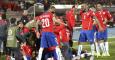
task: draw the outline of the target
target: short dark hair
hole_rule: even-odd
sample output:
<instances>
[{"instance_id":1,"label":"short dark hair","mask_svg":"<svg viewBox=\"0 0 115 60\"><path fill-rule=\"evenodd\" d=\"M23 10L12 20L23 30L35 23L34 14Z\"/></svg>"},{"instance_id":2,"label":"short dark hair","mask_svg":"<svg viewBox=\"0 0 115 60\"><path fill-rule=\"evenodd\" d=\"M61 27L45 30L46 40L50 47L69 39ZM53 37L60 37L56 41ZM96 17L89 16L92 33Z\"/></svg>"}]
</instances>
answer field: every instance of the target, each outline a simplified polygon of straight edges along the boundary
<instances>
[{"instance_id":1,"label":"short dark hair","mask_svg":"<svg viewBox=\"0 0 115 60\"><path fill-rule=\"evenodd\" d=\"M54 6L50 6L50 9L55 9L55 7Z\"/></svg>"},{"instance_id":2,"label":"short dark hair","mask_svg":"<svg viewBox=\"0 0 115 60\"><path fill-rule=\"evenodd\" d=\"M16 18L11 18L10 21L11 24L15 24L16 20Z\"/></svg>"},{"instance_id":3,"label":"short dark hair","mask_svg":"<svg viewBox=\"0 0 115 60\"><path fill-rule=\"evenodd\" d=\"M24 23L22 20L18 20L20 21L17 21L17 25L19 25L21 23L25 24Z\"/></svg>"},{"instance_id":4,"label":"short dark hair","mask_svg":"<svg viewBox=\"0 0 115 60\"><path fill-rule=\"evenodd\" d=\"M98 4L102 5L102 2L97 2L96 5Z\"/></svg>"}]
</instances>

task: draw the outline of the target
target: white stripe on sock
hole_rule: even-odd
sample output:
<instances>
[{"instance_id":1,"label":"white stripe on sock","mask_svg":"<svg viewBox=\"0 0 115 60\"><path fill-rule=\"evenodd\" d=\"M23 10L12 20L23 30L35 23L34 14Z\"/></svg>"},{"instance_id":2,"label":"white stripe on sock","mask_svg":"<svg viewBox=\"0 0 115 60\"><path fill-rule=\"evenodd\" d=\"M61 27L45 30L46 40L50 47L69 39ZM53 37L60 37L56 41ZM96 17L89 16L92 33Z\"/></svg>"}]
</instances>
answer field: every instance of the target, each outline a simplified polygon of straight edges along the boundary
<instances>
[{"instance_id":1,"label":"white stripe on sock","mask_svg":"<svg viewBox=\"0 0 115 60\"><path fill-rule=\"evenodd\" d=\"M98 53L100 53L99 44L96 42L95 41L96 51Z\"/></svg>"},{"instance_id":2,"label":"white stripe on sock","mask_svg":"<svg viewBox=\"0 0 115 60\"><path fill-rule=\"evenodd\" d=\"M95 51L94 45L95 44L91 44L91 54L94 55L94 49Z\"/></svg>"},{"instance_id":3,"label":"white stripe on sock","mask_svg":"<svg viewBox=\"0 0 115 60\"><path fill-rule=\"evenodd\" d=\"M78 49L77 55L80 56L81 54L82 49L82 45L80 45L79 44Z\"/></svg>"}]
</instances>

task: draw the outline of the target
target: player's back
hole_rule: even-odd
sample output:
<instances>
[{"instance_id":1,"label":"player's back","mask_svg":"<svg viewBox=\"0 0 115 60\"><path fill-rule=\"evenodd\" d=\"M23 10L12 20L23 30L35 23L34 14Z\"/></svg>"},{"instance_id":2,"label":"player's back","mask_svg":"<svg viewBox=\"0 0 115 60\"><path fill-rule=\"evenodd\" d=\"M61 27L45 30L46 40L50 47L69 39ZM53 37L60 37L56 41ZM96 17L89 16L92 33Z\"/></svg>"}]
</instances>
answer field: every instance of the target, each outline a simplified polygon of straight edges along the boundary
<instances>
[{"instance_id":1,"label":"player's back","mask_svg":"<svg viewBox=\"0 0 115 60\"><path fill-rule=\"evenodd\" d=\"M53 32L53 22L52 17L53 19L53 14L50 12L46 12L42 14L39 18L40 21L41 19L42 25L42 32Z\"/></svg>"}]
</instances>

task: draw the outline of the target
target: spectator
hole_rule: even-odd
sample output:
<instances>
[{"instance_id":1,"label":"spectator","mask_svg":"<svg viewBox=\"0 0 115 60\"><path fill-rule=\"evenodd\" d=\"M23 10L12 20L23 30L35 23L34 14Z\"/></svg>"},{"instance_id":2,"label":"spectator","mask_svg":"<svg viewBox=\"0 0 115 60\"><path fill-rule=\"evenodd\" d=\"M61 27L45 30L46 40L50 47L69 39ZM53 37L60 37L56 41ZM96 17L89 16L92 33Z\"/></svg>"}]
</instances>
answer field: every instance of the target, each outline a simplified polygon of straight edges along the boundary
<instances>
[{"instance_id":1,"label":"spectator","mask_svg":"<svg viewBox=\"0 0 115 60\"><path fill-rule=\"evenodd\" d=\"M29 22L28 15L27 9L26 11L25 9L21 18L21 20L24 24L24 25Z\"/></svg>"},{"instance_id":2,"label":"spectator","mask_svg":"<svg viewBox=\"0 0 115 60\"><path fill-rule=\"evenodd\" d=\"M44 6L44 10L47 11L50 6L50 2L48 0L44 0L43 2Z\"/></svg>"},{"instance_id":3,"label":"spectator","mask_svg":"<svg viewBox=\"0 0 115 60\"><path fill-rule=\"evenodd\" d=\"M16 55L20 55L18 54L17 53L17 49L18 45L17 44L16 33L17 27L15 23L16 22L16 18L11 18L10 22L10 26L8 27L8 31L7 42L6 47L8 48L7 51L8 52L7 59L9 57L13 60L14 59L19 57Z\"/></svg>"},{"instance_id":4,"label":"spectator","mask_svg":"<svg viewBox=\"0 0 115 60\"><path fill-rule=\"evenodd\" d=\"M2 19L2 15L0 15L0 56L4 51L5 44L4 44L6 40L7 32L7 22L6 21Z\"/></svg>"},{"instance_id":5,"label":"spectator","mask_svg":"<svg viewBox=\"0 0 115 60\"><path fill-rule=\"evenodd\" d=\"M29 60L31 59L31 50L30 47L27 45L27 41L30 35L30 33L28 28L24 26L24 23L22 21L18 21L17 25L18 24L18 26L19 28L17 29L16 35L17 39L18 39L21 45L21 52L22 52L23 58L25 60L29 58ZM26 49L27 48L27 49ZM26 49L26 50L25 49Z\"/></svg>"}]
</instances>

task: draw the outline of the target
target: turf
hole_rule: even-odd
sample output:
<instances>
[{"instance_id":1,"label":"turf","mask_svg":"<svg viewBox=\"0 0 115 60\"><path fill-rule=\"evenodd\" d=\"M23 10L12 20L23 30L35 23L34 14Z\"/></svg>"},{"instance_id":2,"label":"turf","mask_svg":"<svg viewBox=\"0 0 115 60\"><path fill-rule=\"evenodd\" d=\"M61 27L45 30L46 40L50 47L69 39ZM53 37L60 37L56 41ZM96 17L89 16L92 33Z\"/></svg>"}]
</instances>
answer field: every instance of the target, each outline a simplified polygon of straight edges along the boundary
<instances>
[{"instance_id":1,"label":"turf","mask_svg":"<svg viewBox=\"0 0 115 60\"><path fill-rule=\"evenodd\" d=\"M97 58L96 56L95 59L96 60L115 60L115 38L110 38L108 39L109 43L110 53L111 56L107 57L101 57L101 56ZM90 50L90 47L88 43L84 43L83 46L84 44L83 48L84 46L83 50L84 49ZM78 43L74 42L73 48L77 48L77 44ZM2 56L2 58L0 60L5 60L5 56ZM84 60L86 59L81 59Z\"/></svg>"},{"instance_id":2,"label":"turf","mask_svg":"<svg viewBox=\"0 0 115 60\"><path fill-rule=\"evenodd\" d=\"M95 55L95 60L115 60L115 38L110 38L108 39L109 43L109 47L110 51L109 49L110 53L111 56L107 57L103 57L101 56L97 58ZM83 45L83 49L86 50L90 51L90 47L88 43L84 43ZM78 43L74 42L73 48L77 48L77 44ZM83 59L81 60L86 60L84 59Z\"/></svg>"}]
</instances>

